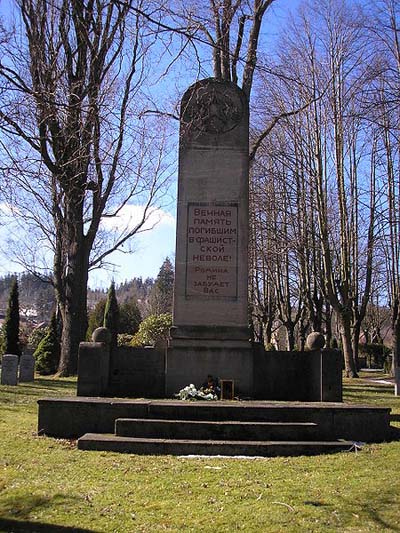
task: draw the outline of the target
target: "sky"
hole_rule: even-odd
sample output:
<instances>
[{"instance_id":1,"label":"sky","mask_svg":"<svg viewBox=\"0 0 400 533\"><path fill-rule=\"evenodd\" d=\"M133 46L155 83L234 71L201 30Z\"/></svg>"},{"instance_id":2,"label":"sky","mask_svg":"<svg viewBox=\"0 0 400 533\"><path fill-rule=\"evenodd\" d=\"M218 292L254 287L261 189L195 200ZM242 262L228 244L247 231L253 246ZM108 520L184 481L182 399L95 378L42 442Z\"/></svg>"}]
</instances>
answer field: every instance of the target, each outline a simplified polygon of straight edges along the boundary
<instances>
[{"instance_id":1,"label":"sky","mask_svg":"<svg viewBox=\"0 0 400 533\"><path fill-rule=\"evenodd\" d=\"M144 231L133 238L130 244L131 251L117 251L110 255L108 260L115 264L106 269L94 270L90 273L89 286L98 288L107 288L113 279L117 284L136 277L146 278L151 277L156 277L163 262L167 256L174 262L176 226L176 220L174 214L158 208L152 213L144 227ZM140 210L134 209L129 213L130 209L136 206L127 206L127 210L121 216L131 217L132 224L138 218Z\"/></svg>"},{"instance_id":2,"label":"sky","mask_svg":"<svg viewBox=\"0 0 400 533\"><path fill-rule=\"evenodd\" d=\"M163 261L167 256L172 260L174 259L176 219L175 221L177 176L173 176L168 196L173 200L168 202L168 206L154 211L145 227L145 231L132 239L128 251L118 251L110 255L108 259L110 264L107 268L99 269L92 271L89 278L89 287L94 288L107 288L113 279L117 284L136 277L156 277ZM276 0L271 11L265 19L263 40L268 34L268 40L274 37L287 18L288 11L293 11L299 3L299 0ZM20 272L24 270L12 258L12 251L9 239L13 224L12 218L9 218L7 223L0 227L0 275L4 275L9 272ZM120 220L114 220L113 224L124 223L128 222L133 225L140 215L140 206L130 205L122 212ZM0 16L7 17L10 13L12 0L0 0ZM187 87L197 80L187 78ZM21 229L13 229L17 234ZM50 256L48 263L52 264ZM165 86L161 89L165 92Z\"/></svg>"},{"instance_id":3,"label":"sky","mask_svg":"<svg viewBox=\"0 0 400 533\"><path fill-rule=\"evenodd\" d=\"M140 277L144 279L148 277L156 277L162 264L166 257L174 261L176 224L174 213L176 207L172 205L171 212L157 208L152 211L145 224L142 232L131 239L129 245L120 251L113 252L107 259L107 267L92 270L89 277L89 287L107 289L113 280L118 284L136 277ZM13 259L14 244L23 230L20 226L15 225L12 214L7 217L7 208L0 203L0 210L2 210L2 220L6 222L0 228L0 276L9 273L18 273L25 269ZM140 219L143 211L140 206L128 205L121 211L120 216L110 220L102 226L109 230L123 228L127 225L134 226ZM47 264L51 266L52 260L49 252L46 257Z\"/></svg>"}]
</instances>

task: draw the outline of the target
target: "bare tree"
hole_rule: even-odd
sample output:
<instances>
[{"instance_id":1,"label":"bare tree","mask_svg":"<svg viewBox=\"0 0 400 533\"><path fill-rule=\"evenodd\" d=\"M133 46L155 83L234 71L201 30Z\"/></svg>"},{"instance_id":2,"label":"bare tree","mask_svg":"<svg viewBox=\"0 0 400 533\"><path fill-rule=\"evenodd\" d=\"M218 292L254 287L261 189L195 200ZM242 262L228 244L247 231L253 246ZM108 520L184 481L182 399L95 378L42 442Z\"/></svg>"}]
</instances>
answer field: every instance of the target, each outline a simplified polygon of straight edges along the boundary
<instances>
[{"instance_id":1,"label":"bare tree","mask_svg":"<svg viewBox=\"0 0 400 533\"><path fill-rule=\"evenodd\" d=\"M330 308L334 310L339 325L347 373L356 377L356 359L361 324L370 295L375 241L376 217L376 135L360 111L360 96L364 92L367 43L357 22L362 15L344 2L331 0L303 11L281 44L282 53L290 67L285 69L285 61L281 62L281 83L263 85L268 92L274 115L279 116L278 110L297 109L297 112L284 114L278 124L286 139L285 149L278 151L276 143L267 157L279 158L283 163L284 190L294 189L296 193L286 200L280 194L276 201L298 222L293 224L293 237L290 244L299 264L299 271L292 284L299 283L299 302L304 301L305 310L300 312L299 324L302 338L306 327L320 327L325 320L327 336L331 337ZM297 82L288 83L290 77L297 78ZM280 247L289 243L286 238ZM268 133L269 140L275 136ZM292 319L296 317L292 308Z\"/></svg>"},{"instance_id":2,"label":"bare tree","mask_svg":"<svg viewBox=\"0 0 400 533\"><path fill-rule=\"evenodd\" d=\"M140 93L146 51L149 45L143 38L143 20L138 14L132 16L132 6L141 7L141 3L110 1L106 3L76 0L16 0L21 23L1 46L0 76L3 94L0 116L3 156L8 159L8 173L15 178L15 192L26 217L25 224L34 224L43 243L50 243L54 255L53 280L63 324L59 372L64 376L76 372L78 345L85 335L87 285L89 268L104 261L108 254L122 245L142 227L162 185L163 173L161 159L149 154L144 142L144 130L139 131L130 125ZM124 207L134 200L142 205L142 215L136 225L127 229L111 242L107 241L102 220L121 214Z\"/></svg>"},{"instance_id":3,"label":"bare tree","mask_svg":"<svg viewBox=\"0 0 400 533\"><path fill-rule=\"evenodd\" d=\"M208 48L212 54L212 69L214 77L221 80L232 81L241 86L246 95L250 99L254 75L257 64L257 56L263 20L266 13L275 0L254 0L250 2L243 0L205 0L200 2L184 2L180 5L173 5L169 12L175 31L182 35L183 31L193 47ZM196 52L199 59L203 56L201 52Z\"/></svg>"},{"instance_id":4,"label":"bare tree","mask_svg":"<svg viewBox=\"0 0 400 533\"><path fill-rule=\"evenodd\" d=\"M400 394L400 243L400 181L399 177L400 161L400 119L399 108L400 100L399 96L400 82L400 2L396 0L380 0L373 5L373 13L372 22L366 25L371 40L374 44L375 60L371 66L372 74L375 78L373 97L369 101L371 111L371 118L377 126L379 133L379 143L381 158L379 169L383 174L385 181L385 193L382 205L381 225L383 238L381 248L386 258L387 290L388 303L391 311L393 366L393 370L396 380L396 394Z\"/></svg>"},{"instance_id":5,"label":"bare tree","mask_svg":"<svg viewBox=\"0 0 400 533\"><path fill-rule=\"evenodd\" d=\"M250 318L255 340L267 346L272 344L272 336L277 310L275 288L272 275L273 255L273 236L270 231L269 219L276 208L274 193L274 181L270 179L272 167L265 168L260 160L256 160L253 166L250 182L250 243L249 250L250 282L249 289Z\"/></svg>"},{"instance_id":6,"label":"bare tree","mask_svg":"<svg viewBox=\"0 0 400 533\"><path fill-rule=\"evenodd\" d=\"M400 204L399 179L398 174L400 166L400 158L399 145L396 138L399 130L398 114L391 114L384 99L381 103L382 138L381 136L384 156L384 171L386 175L387 183L384 207L384 213L382 222L384 239L382 243L386 260L388 301L391 312L393 360L393 368L396 378L396 384L400 381L399 371L400 361L400 240Z\"/></svg>"}]
</instances>

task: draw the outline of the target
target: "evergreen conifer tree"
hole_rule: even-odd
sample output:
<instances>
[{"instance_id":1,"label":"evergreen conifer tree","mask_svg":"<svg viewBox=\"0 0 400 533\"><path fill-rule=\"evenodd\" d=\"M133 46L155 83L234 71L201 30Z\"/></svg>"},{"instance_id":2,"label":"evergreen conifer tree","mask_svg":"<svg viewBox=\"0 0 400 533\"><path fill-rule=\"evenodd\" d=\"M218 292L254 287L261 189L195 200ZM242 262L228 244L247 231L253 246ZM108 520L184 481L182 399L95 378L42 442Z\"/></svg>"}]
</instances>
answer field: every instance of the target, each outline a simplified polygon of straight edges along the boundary
<instances>
[{"instance_id":1,"label":"evergreen conifer tree","mask_svg":"<svg viewBox=\"0 0 400 533\"><path fill-rule=\"evenodd\" d=\"M138 331L142 318L137 302L136 298L128 298L119 308L119 333L123 334L134 335Z\"/></svg>"},{"instance_id":2,"label":"evergreen conifer tree","mask_svg":"<svg viewBox=\"0 0 400 533\"><path fill-rule=\"evenodd\" d=\"M116 296L115 289L115 284L113 280L110 287L108 292L104 315L104 319L103 326L109 329L111 336L111 347L116 349L119 329L119 308Z\"/></svg>"},{"instance_id":3,"label":"evergreen conifer tree","mask_svg":"<svg viewBox=\"0 0 400 533\"><path fill-rule=\"evenodd\" d=\"M160 269L150 296L150 305L152 314L158 315L172 312L173 291L174 283L174 271L172 263L168 256L166 257Z\"/></svg>"},{"instance_id":4,"label":"evergreen conifer tree","mask_svg":"<svg viewBox=\"0 0 400 533\"><path fill-rule=\"evenodd\" d=\"M36 361L36 370L39 374L48 375L56 373L58 367L60 356L60 344L58 334L58 328L56 315L55 312L52 316L48 332L39 344L34 354Z\"/></svg>"},{"instance_id":5,"label":"evergreen conifer tree","mask_svg":"<svg viewBox=\"0 0 400 533\"><path fill-rule=\"evenodd\" d=\"M20 356L21 354L21 349L19 335L20 331L19 298L17 278L14 278L10 291L6 315L2 330L2 343L1 350L2 354L14 354Z\"/></svg>"},{"instance_id":6,"label":"evergreen conifer tree","mask_svg":"<svg viewBox=\"0 0 400 533\"><path fill-rule=\"evenodd\" d=\"M107 299L103 298L98 301L94 308L89 312L88 321L88 327L86 336L86 340L90 342L92 338L92 334L96 328L103 326L104 320L105 311Z\"/></svg>"}]
</instances>

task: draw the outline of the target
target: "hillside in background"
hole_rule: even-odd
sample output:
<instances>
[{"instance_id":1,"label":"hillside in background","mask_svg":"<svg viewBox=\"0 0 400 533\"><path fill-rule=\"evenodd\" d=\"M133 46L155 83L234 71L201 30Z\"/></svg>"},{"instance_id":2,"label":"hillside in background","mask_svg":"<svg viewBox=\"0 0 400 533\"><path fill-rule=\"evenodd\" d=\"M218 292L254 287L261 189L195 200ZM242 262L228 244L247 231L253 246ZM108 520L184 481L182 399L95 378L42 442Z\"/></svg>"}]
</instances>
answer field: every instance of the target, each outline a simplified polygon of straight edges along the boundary
<instances>
[{"instance_id":1,"label":"hillside in background","mask_svg":"<svg viewBox=\"0 0 400 533\"><path fill-rule=\"evenodd\" d=\"M55 307L55 298L54 289L50 283L44 281L35 275L27 273L17 274L18 281L20 312L21 318L25 318L38 323L45 321L49 321L51 314ZM0 313L4 315L7 306L11 284L16 275L8 274L0 278Z\"/></svg>"},{"instance_id":2,"label":"hillside in background","mask_svg":"<svg viewBox=\"0 0 400 533\"><path fill-rule=\"evenodd\" d=\"M55 296L53 286L39 277L29 273L17 274L19 292L20 312L21 318L25 318L35 323L48 322L55 307ZM136 278L127 281L116 287L116 292L119 303L122 303L132 298L136 300L142 316L145 317L148 313L150 294L155 282L152 278ZM5 314L12 281L15 275L11 274L0 277L0 317ZM88 310L94 308L97 302L107 296L107 290L93 289L88 288Z\"/></svg>"}]
</instances>

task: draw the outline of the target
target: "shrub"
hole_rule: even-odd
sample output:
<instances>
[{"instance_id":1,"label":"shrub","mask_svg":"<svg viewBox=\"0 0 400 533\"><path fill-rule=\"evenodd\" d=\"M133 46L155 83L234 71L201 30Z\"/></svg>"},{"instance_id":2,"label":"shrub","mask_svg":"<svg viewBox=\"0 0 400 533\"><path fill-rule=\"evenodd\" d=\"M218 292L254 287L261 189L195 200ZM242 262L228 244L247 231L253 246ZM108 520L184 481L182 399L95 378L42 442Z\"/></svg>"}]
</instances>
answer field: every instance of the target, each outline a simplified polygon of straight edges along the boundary
<instances>
[{"instance_id":1,"label":"shrub","mask_svg":"<svg viewBox=\"0 0 400 533\"><path fill-rule=\"evenodd\" d=\"M156 315L167 314L171 313L172 309L174 278L174 271L173 266L168 256L164 261L160 269L159 273L151 290L149 301L151 312Z\"/></svg>"},{"instance_id":2,"label":"shrub","mask_svg":"<svg viewBox=\"0 0 400 533\"><path fill-rule=\"evenodd\" d=\"M28 338L28 348L29 348L34 352L37 348L39 344L42 340L48 333L49 331L49 327L37 327L33 329Z\"/></svg>"},{"instance_id":3,"label":"shrub","mask_svg":"<svg viewBox=\"0 0 400 533\"><path fill-rule=\"evenodd\" d=\"M117 341L118 342L118 346L132 346L132 343L134 336L126 333L120 333L122 334L118 334Z\"/></svg>"},{"instance_id":4,"label":"shrub","mask_svg":"<svg viewBox=\"0 0 400 533\"><path fill-rule=\"evenodd\" d=\"M94 308L89 312L88 321L88 327L86 335L86 340L90 342L92 338L92 335L95 329L103 326L105 310L107 299L103 298L97 302Z\"/></svg>"},{"instance_id":5,"label":"shrub","mask_svg":"<svg viewBox=\"0 0 400 533\"><path fill-rule=\"evenodd\" d=\"M265 351L276 351L276 348L274 344L272 343L267 343L265 346Z\"/></svg>"},{"instance_id":6,"label":"shrub","mask_svg":"<svg viewBox=\"0 0 400 533\"><path fill-rule=\"evenodd\" d=\"M140 324L138 332L133 337L131 344L133 346L139 346L154 345L161 341L167 341L169 334L169 330L172 324L172 315L168 313L157 315L150 315Z\"/></svg>"},{"instance_id":7,"label":"shrub","mask_svg":"<svg viewBox=\"0 0 400 533\"><path fill-rule=\"evenodd\" d=\"M138 332L139 327L142 320L141 314L137 304L137 302L134 298L130 298L122 304L119 308L119 326L118 333L124 334L133 335Z\"/></svg>"},{"instance_id":8,"label":"shrub","mask_svg":"<svg viewBox=\"0 0 400 533\"><path fill-rule=\"evenodd\" d=\"M118 312L119 318L117 326L118 328L118 334L123 334L134 335L138 330L141 320L141 315L138 307L137 302L134 298L130 298L121 305L118 306ZM103 298L97 302L96 306L89 312L88 319L88 328L86 336L86 340L90 342L91 341L94 330L104 325L105 313L106 309L107 299ZM111 317L110 315L107 319L108 322Z\"/></svg>"}]
</instances>

